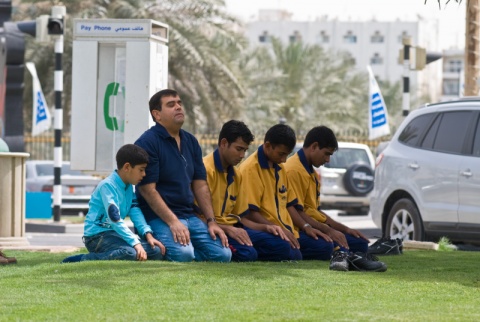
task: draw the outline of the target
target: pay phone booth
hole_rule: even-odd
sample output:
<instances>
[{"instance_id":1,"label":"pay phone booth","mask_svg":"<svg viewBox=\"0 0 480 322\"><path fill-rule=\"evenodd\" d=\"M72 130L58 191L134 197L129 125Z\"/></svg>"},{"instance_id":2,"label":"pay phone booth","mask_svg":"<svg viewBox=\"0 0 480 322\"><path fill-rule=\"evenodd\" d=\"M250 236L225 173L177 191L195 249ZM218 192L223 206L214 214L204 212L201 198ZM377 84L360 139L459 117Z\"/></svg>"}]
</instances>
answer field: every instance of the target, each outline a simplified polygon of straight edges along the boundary
<instances>
[{"instance_id":1,"label":"pay phone booth","mask_svg":"<svg viewBox=\"0 0 480 322\"><path fill-rule=\"evenodd\" d=\"M104 175L108 174L116 168L115 153L122 145L133 142L146 130L154 124L149 112L148 102L151 96L159 90L167 88L168 74L168 26L157 21L145 19L97 19L74 19L73 38L72 99L71 128L71 168Z\"/></svg>"}]
</instances>

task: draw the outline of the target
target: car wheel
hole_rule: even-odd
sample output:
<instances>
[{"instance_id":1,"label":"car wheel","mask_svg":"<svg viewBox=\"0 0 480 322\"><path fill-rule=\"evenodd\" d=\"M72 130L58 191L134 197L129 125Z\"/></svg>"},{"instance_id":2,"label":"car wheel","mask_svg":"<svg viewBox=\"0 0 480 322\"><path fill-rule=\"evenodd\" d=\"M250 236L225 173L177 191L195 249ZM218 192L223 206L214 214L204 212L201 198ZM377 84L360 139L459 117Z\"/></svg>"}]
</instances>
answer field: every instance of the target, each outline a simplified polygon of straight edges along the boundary
<instances>
[{"instance_id":1,"label":"car wheel","mask_svg":"<svg viewBox=\"0 0 480 322\"><path fill-rule=\"evenodd\" d=\"M374 172L372 168L367 164L363 163L355 163L347 169L343 177L343 182L346 190L351 194L355 196L363 196L369 193L373 189L374 181Z\"/></svg>"},{"instance_id":2,"label":"car wheel","mask_svg":"<svg viewBox=\"0 0 480 322\"><path fill-rule=\"evenodd\" d=\"M420 241L424 240L424 233L422 221L418 209L412 200L404 198L397 201L391 209L387 219L385 230L385 235L393 239L398 238L405 240L415 240Z\"/></svg>"}]
</instances>

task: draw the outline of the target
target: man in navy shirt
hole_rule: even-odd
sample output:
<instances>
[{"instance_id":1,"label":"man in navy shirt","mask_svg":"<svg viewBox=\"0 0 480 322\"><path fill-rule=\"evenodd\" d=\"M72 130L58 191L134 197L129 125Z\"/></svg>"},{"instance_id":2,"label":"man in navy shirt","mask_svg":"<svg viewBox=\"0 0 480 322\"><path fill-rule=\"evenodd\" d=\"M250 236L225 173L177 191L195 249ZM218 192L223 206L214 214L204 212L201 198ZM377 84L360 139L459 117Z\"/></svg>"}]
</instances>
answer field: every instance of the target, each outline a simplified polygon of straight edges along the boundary
<instances>
[{"instance_id":1,"label":"man in navy shirt","mask_svg":"<svg viewBox=\"0 0 480 322\"><path fill-rule=\"evenodd\" d=\"M228 240L222 229L217 225L212 205L210 192L206 180L206 171L203 163L201 147L193 135L181 129L185 119L185 115L181 101L176 91L167 89L154 94L149 101L150 112L156 124L142 134L135 144L145 149L149 155L149 161L144 179L137 186L137 193L139 204L147 221L154 233L154 237L165 245L166 249L165 258L172 261L186 262L191 260L227 262L231 260L231 252L228 246ZM193 213L194 200L195 198L206 219L206 224Z\"/></svg>"}]
</instances>

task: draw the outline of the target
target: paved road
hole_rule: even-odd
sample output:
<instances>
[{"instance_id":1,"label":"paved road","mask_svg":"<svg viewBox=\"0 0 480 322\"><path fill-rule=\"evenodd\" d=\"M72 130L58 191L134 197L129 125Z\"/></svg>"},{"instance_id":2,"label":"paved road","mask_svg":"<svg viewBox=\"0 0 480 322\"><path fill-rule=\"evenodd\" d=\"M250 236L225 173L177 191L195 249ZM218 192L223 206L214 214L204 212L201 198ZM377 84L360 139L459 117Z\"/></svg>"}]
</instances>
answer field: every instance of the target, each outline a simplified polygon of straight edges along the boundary
<instances>
[{"instance_id":1,"label":"paved road","mask_svg":"<svg viewBox=\"0 0 480 322\"><path fill-rule=\"evenodd\" d=\"M27 240L28 240L31 246L64 246L83 247L84 245L82 241L82 234L62 233L26 233Z\"/></svg>"},{"instance_id":2,"label":"paved road","mask_svg":"<svg viewBox=\"0 0 480 322\"><path fill-rule=\"evenodd\" d=\"M82 236L81 230L77 229L77 232L57 233L39 233L27 232L26 236L31 246L66 246L83 247ZM348 227L358 229L369 238L374 240L381 236L381 230L376 227L372 221L370 216L338 216L338 211L332 210L327 213L334 219L348 226Z\"/></svg>"}]
</instances>

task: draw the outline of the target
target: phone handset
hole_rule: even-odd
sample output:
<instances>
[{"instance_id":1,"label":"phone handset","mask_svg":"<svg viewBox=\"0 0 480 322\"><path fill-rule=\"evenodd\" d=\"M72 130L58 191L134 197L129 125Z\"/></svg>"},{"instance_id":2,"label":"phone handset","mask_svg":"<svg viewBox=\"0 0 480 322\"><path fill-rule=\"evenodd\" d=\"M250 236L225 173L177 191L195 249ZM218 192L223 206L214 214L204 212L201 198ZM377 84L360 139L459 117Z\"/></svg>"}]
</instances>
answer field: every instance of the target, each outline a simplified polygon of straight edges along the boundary
<instances>
[{"instance_id":1,"label":"phone handset","mask_svg":"<svg viewBox=\"0 0 480 322\"><path fill-rule=\"evenodd\" d=\"M112 96L116 96L118 92L119 87L120 83L112 82L107 85L104 98L104 117L106 128L113 131L118 130L118 125L116 117L111 117L109 113L110 101L110 97Z\"/></svg>"}]
</instances>

